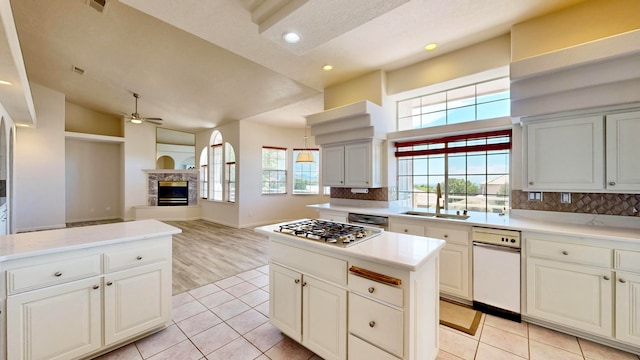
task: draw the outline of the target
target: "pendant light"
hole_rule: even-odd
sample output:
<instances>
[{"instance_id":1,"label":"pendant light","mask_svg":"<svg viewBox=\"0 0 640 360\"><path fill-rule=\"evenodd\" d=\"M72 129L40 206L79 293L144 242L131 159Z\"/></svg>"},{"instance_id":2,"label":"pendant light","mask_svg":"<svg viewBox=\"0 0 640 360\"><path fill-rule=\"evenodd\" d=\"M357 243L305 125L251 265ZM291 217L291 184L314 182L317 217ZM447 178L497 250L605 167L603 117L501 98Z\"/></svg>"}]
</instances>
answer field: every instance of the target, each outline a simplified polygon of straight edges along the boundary
<instances>
[{"instance_id":1,"label":"pendant light","mask_svg":"<svg viewBox=\"0 0 640 360\"><path fill-rule=\"evenodd\" d=\"M304 146L303 151L299 152L296 158L296 163L310 163L315 162L313 154L308 150L307 145L307 141L308 135L307 137L306 130L307 126L305 124L304 132L305 130L304 139Z\"/></svg>"}]
</instances>

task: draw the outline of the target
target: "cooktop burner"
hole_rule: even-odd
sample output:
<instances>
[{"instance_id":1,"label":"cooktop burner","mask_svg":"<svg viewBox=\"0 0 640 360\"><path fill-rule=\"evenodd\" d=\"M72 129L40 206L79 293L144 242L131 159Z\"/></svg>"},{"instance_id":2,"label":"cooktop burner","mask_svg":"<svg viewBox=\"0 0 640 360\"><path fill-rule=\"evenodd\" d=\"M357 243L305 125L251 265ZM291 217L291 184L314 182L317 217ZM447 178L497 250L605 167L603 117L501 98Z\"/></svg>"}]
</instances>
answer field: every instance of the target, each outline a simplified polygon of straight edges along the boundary
<instances>
[{"instance_id":1,"label":"cooktop burner","mask_svg":"<svg viewBox=\"0 0 640 360\"><path fill-rule=\"evenodd\" d=\"M275 231L313 240L320 241L337 246L346 247L353 245L359 242L370 238L379 234L381 230L362 227L362 226L312 219L314 220L305 220L282 225Z\"/></svg>"}]
</instances>

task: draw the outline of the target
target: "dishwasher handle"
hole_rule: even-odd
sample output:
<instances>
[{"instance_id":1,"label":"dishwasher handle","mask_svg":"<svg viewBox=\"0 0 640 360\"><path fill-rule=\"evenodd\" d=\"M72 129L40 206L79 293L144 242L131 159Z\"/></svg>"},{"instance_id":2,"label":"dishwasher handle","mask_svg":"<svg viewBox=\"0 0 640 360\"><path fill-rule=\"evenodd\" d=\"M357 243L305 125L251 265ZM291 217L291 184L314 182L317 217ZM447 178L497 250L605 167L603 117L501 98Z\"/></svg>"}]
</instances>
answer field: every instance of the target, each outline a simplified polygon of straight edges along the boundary
<instances>
[{"instance_id":1,"label":"dishwasher handle","mask_svg":"<svg viewBox=\"0 0 640 360\"><path fill-rule=\"evenodd\" d=\"M507 252L516 253L520 253L521 249L520 248L510 247L492 244L483 243L479 242L473 242L473 246L475 247L476 246L494 250Z\"/></svg>"}]
</instances>

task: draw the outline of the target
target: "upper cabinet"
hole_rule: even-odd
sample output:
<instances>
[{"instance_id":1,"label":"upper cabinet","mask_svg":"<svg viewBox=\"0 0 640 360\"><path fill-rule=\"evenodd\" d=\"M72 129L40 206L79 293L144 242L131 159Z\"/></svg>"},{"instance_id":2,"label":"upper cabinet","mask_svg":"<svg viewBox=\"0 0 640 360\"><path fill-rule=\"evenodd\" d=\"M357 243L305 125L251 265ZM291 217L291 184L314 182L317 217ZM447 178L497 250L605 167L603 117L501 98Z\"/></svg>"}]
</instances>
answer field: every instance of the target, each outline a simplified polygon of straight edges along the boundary
<instances>
[{"instance_id":1,"label":"upper cabinet","mask_svg":"<svg viewBox=\"0 0 640 360\"><path fill-rule=\"evenodd\" d=\"M533 191L551 191L640 192L640 158L634 155L633 141L640 136L640 112L631 112L608 115L599 115L529 122L525 122L526 152L525 181L523 189Z\"/></svg>"},{"instance_id":2,"label":"upper cabinet","mask_svg":"<svg viewBox=\"0 0 640 360\"><path fill-rule=\"evenodd\" d=\"M638 156L638 140L640 136L640 111L609 115L606 120L606 189L618 192L640 192L640 156Z\"/></svg>"},{"instance_id":3,"label":"upper cabinet","mask_svg":"<svg viewBox=\"0 0 640 360\"><path fill-rule=\"evenodd\" d=\"M382 142L377 140L372 140L368 141L353 143L342 145L322 146L322 170L323 184L326 186L345 187L357 187L374 188L382 186L381 165L381 146Z\"/></svg>"}]
</instances>

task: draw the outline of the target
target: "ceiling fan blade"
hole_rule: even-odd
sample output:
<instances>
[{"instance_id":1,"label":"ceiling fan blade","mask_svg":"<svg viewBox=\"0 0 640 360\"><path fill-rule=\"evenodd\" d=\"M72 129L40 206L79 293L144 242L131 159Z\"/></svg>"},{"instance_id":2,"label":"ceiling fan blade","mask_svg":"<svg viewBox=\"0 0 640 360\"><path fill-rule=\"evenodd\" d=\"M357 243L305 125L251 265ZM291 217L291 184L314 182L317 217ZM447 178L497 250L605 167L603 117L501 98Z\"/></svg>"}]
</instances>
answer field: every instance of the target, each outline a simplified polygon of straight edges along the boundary
<instances>
[{"instance_id":1,"label":"ceiling fan blade","mask_svg":"<svg viewBox=\"0 0 640 360\"><path fill-rule=\"evenodd\" d=\"M162 125L162 119L157 120L148 118L146 119L145 120L145 121L156 125Z\"/></svg>"},{"instance_id":2,"label":"ceiling fan blade","mask_svg":"<svg viewBox=\"0 0 640 360\"><path fill-rule=\"evenodd\" d=\"M153 120L160 121L164 120L162 118L152 117L147 117L143 119L148 120Z\"/></svg>"}]
</instances>

